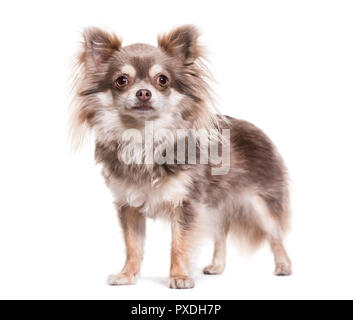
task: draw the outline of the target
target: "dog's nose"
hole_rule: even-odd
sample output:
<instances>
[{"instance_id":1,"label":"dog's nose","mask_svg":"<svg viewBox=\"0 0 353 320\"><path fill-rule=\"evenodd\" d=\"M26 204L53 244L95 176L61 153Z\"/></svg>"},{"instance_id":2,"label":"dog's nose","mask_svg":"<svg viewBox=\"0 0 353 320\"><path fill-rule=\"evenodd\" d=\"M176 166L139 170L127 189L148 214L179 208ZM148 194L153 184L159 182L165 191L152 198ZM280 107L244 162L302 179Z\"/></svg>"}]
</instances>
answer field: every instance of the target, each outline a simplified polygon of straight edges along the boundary
<instances>
[{"instance_id":1,"label":"dog's nose","mask_svg":"<svg viewBox=\"0 0 353 320\"><path fill-rule=\"evenodd\" d=\"M141 101L145 102L150 100L152 96L152 94L150 90L145 89L141 89L136 92L136 94L137 98Z\"/></svg>"}]
</instances>

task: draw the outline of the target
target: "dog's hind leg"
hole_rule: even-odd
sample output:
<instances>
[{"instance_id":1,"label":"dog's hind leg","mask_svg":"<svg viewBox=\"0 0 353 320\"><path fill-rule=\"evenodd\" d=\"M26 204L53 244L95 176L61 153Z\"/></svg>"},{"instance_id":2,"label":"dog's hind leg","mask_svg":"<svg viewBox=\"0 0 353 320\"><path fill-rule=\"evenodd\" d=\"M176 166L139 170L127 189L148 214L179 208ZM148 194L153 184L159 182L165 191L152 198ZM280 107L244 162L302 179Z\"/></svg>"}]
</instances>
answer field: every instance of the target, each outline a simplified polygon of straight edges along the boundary
<instances>
[{"instance_id":1,"label":"dog's hind leg","mask_svg":"<svg viewBox=\"0 0 353 320\"><path fill-rule=\"evenodd\" d=\"M286 276L291 275L292 271L291 262L285 249L283 243L282 237L283 231L280 223L279 218L271 214L268 206L263 198L257 195L253 195L250 199L251 201L252 211L255 215L255 218L259 226L265 234L266 238L269 242L274 256L276 266L275 271L275 275L282 276Z\"/></svg>"},{"instance_id":2,"label":"dog's hind leg","mask_svg":"<svg viewBox=\"0 0 353 320\"><path fill-rule=\"evenodd\" d=\"M285 249L283 245L283 243L281 239L277 239L271 238L269 240L271 247L275 260L276 268L274 273L278 276L286 276L291 275L292 271L291 264L291 262Z\"/></svg>"},{"instance_id":3,"label":"dog's hind leg","mask_svg":"<svg viewBox=\"0 0 353 320\"><path fill-rule=\"evenodd\" d=\"M226 254L227 236L229 232L229 224L230 223L226 222L220 226L216 231L214 245L214 250L212 263L208 266L203 269L203 273L209 275L215 275L222 274L224 271L226 263Z\"/></svg>"}]
</instances>

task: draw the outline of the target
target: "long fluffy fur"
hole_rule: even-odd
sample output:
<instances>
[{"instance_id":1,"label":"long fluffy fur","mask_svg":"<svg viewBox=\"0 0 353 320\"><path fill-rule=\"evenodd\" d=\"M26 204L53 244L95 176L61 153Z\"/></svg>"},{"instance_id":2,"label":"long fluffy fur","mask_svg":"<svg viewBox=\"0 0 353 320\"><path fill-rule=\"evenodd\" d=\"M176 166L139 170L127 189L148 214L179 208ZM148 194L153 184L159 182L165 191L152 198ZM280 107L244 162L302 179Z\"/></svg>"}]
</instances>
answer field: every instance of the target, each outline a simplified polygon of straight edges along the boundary
<instances>
[{"instance_id":1,"label":"long fluffy fur","mask_svg":"<svg viewBox=\"0 0 353 320\"><path fill-rule=\"evenodd\" d=\"M95 28L84 31L84 41L77 62L77 69L74 85L74 108L71 119L73 139L80 142L90 129L95 133L97 162L102 164L107 185L113 193L126 237L128 252L127 264L123 272L109 279L111 284L131 283L138 272L141 259L141 241L136 239L143 236L141 226L146 217L164 217L172 222L173 231L171 288L187 288L194 285L188 274L189 249L203 226L208 225L207 231L215 240L215 250L213 264L204 270L206 274L221 273L224 268L225 240L228 232L239 235L255 246L266 240L271 244L276 259L276 274L291 274L291 264L282 244L282 237L289 225L289 201L286 169L274 145L262 131L247 122L219 115L213 106L212 91L209 84L210 74L204 62L204 51L198 42L199 32L194 26L182 26L158 37L158 48L143 44L138 44L122 47L121 40L113 34ZM149 119L157 127L171 130L184 129L206 130L210 143L223 144L220 133L222 129L230 129L230 171L221 177L212 175L213 164L150 164L124 163L123 158L127 151L137 156L138 144L122 141L124 130L134 128L143 133L142 120L125 109L136 99L135 92L139 83L151 88L159 114ZM151 72L158 67L170 75L170 87L165 90L156 90L150 77ZM112 84L114 77L125 69L132 84L126 91L116 90ZM154 143L155 154L160 155L165 151L165 142L169 140L165 138ZM142 159L146 157L147 150L141 150ZM132 263L128 255L135 257ZM198 147L197 156L201 155ZM134 218L128 219L127 214Z\"/></svg>"}]
</instances>

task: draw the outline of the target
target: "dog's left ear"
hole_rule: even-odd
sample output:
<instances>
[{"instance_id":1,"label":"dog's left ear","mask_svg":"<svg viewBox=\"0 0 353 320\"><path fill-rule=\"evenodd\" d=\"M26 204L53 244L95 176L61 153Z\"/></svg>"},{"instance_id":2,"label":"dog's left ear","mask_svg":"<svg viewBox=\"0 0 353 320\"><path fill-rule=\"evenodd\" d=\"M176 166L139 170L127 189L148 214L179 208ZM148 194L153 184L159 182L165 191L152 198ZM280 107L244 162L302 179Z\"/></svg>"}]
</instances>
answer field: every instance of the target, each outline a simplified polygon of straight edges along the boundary
<instances>
[{"instance_id":1,"label":"dog's left ear","mask_svg":"<svg viewBox=\"0 0 353 320\"><path fill-rule=\"evenodd\" d=\"M186 62L192 63L197 59L202 56L202 49L198 43L198 39L200 35L199 30L195 26L191 25L186 25L179 27L166 34L158 36L158 46L168 54L172 56L176 56L180 58Z\"/></svg>"}]
</instances>

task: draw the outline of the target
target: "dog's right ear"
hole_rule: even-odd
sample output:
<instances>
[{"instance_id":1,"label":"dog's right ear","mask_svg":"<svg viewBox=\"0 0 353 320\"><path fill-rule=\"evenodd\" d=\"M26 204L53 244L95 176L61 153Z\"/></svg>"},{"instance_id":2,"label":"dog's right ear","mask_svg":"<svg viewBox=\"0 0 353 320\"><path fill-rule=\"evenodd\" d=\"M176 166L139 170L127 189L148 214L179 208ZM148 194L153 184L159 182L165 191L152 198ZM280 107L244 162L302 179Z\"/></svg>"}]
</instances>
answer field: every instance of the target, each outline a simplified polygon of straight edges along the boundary
<instances>
[{"instance_id":1,"label":"dog's right ear","mask_svg":"<svg viewBox=\"0 0 353 320\"><path fill-rule=\"evenodd\" d=\"M122 43L121 39L114 34L110 32L105 31L95 27L90 27L85 29L83 33L84 43L84 52L81 58L87 63L90 59L97 67L106 62L112 55L116 51L120 50Z\"/></svg>"}]
</instances>

